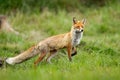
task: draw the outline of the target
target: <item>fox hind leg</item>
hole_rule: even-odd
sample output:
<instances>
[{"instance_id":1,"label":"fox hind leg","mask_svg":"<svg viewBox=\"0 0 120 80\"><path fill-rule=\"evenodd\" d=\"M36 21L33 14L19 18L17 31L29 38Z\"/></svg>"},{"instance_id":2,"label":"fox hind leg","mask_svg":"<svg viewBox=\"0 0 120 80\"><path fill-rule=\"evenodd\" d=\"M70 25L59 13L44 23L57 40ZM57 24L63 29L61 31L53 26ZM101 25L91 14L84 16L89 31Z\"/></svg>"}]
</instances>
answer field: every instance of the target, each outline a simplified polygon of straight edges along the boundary
<instances>
[{"instance_id":1,"label":"fox hind leg","mask_svg":"<svg viewBox=\"0 0 120 80\"><path fill-rule=\"evenodd\" d=\"M46 55L46 53L44 52L42 53L41 53L39 57L34 63L35 67L39 62L41 62Z\"/></svg>"},{"instance_id":2,"label":"fox hind leg","mask_svg":"<svg viewBox=\"0 0 120 80\"><path fill-rule=\"evenodd\" d=\"M50 63L51 63L51 59L56 56L57 52L57 50L54 50L53 52L52 50L46 59L47 62Z\"/></svg>"}]
</instances>

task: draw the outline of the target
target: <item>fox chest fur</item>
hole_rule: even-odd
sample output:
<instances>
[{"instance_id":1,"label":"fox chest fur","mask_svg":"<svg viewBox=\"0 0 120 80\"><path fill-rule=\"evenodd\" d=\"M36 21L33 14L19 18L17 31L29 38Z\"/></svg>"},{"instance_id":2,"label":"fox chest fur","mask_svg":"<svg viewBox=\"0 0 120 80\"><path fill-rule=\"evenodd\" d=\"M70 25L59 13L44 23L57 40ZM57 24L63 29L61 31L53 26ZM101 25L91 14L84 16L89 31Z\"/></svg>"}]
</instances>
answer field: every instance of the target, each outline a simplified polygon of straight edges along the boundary
<instances>
[{"instance_id":1,"label":"fox chest fur","mask_svg":"<svg viewBox=\"0 0 120 80\"><path fill-rule=\"evenodd\" d=\"M74 32L72 34L73 39L72 37L72 46L78 46L76 45L80 44L81 38L82 40L83 32L78 33Z\"/></svg>"}]
</instances>

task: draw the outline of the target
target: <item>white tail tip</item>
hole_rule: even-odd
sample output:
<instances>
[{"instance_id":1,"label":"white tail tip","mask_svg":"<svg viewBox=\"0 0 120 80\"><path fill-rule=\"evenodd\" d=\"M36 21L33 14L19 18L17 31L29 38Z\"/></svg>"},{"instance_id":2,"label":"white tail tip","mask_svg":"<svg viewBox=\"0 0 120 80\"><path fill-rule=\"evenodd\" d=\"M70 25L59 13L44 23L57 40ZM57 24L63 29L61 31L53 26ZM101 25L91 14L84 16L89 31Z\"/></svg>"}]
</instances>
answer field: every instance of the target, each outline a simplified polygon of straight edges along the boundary
<instances>
[{"instance_id":1,"label":"white tail tip","mask_svg":"<svg viewBox=\"0 0 120 80\"><path fill-rule=\"evenodd\" d=\"M14 65L14 59L12 58L7 58L6 61L8 64L13 65Z\"/></svg>"}]
</instances>

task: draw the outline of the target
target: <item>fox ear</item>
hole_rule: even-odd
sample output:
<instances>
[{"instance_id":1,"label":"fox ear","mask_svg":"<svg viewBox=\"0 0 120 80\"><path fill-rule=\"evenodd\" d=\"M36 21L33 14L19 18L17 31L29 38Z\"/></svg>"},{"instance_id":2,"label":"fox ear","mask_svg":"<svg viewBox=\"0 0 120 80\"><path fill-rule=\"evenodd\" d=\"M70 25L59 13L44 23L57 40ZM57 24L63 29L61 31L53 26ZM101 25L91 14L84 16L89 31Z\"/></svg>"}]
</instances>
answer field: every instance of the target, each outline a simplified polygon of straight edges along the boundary
<instances>
[{"instance_id":1,"label":"fox ear","mask_svg":"<svg viewBox=\"0 0 120 80\"><path fill-rule=\"evenodd\" d=\"M84 18L82 21L83 25L84 24L86 23L86 19Z\"/></svg>"},{"instance_id":2,"label":"fox ear","mask_svg":"<svg viewBox=\"0 0 120 80\"><path fill-rule=\"evenodd\" d=\"M76 22L77 22L75 17L73 17L73 23L76 24Z\"/></svg>"}]
</instances>

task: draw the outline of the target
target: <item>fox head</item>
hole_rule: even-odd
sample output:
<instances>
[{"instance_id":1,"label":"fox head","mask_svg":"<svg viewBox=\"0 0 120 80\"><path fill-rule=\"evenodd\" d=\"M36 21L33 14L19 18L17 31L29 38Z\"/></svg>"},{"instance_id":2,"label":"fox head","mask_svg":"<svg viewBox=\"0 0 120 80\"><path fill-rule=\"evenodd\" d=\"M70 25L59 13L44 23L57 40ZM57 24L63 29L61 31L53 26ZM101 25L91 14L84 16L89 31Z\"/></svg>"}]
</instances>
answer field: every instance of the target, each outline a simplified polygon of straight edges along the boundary
<instances>
[{"instance_id":1,"label":"fox head","mask_svg":"<svg viewBox=\"0 0 120 80\"><path fill-rule=\"evenodd\" d=\"M86 22L86 19L80 20L82 21L77 21L75 17L73 17L73 23L72 30L76 33L82 33L83 31L84 26Z\"/></svg>"}]
</instances>

